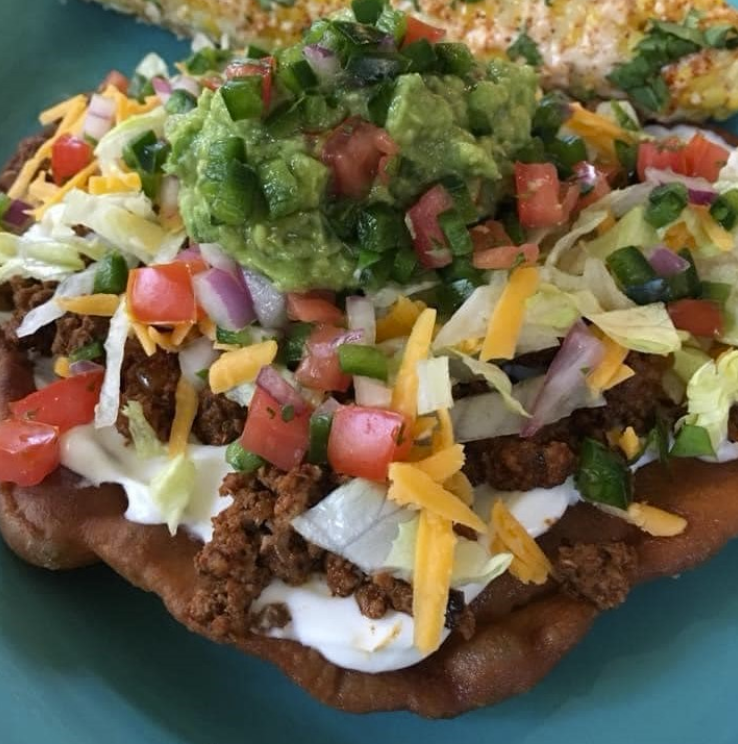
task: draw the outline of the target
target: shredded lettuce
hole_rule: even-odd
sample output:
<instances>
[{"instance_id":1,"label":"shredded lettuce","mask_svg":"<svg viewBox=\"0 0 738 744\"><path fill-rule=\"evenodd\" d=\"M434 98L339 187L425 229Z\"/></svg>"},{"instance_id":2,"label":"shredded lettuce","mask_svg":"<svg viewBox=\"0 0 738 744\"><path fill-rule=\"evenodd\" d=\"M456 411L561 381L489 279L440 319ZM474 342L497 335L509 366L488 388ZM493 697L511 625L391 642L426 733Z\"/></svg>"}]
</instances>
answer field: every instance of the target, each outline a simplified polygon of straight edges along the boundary
<instances>
[{"instance_id":1,"label":"shredded lettuce","mask_svg":"<svg viewBox=\"0 0 738 744\"><path fill-rule=\"evenodd\" d=\"M121 410L128 420L130 434L137 456L143 459L149 459L166 454L166 449L159 439L153 428L146 418L141 403L135 400L130 400Z\"/></svg>"},{"instance_id":2,"label":"shredded lettuce","mask_svg":"<svg viewBox=\"0 0 738 744\"><path fill-rule=\"evenodd\" d=\"M493 555L478 541L474 541L461 537L456 544L451 582L453 587L459 587L469 584L487 584L502 574L508 569L513 557L510 553L501 553ZM417 539L418 517L399 524L398 534L386 559L384 567L403 576L411 577L414 572L415 560L415 548Z\"/></svg>"},{"instance_id":3,"label":"shredded lettuce","mask_svg":"<svg viewBox=\"0 0 738 744\"><path fill-rule=\"evenodd\" d=\"M292 521L293 528L307 540L321 547L344 557L366 572L376 571L384 567L386 557L397 535L398 525L412 518L415 512L397 505L386 498L387 489L384 485L356 477L336 489L315 506Z\"/></svg>"},{"instance_id":4,"label":"shredded lettuce","mask_svg":"<svg viewBox=\"0 0 738 744\"><path fill-rule=\"evenodd\" d=\"M99 400L95 410L95 427L99 429L114 425L117 419L120 402L120 378L125 346L131 324L127 310L127 304L124 297L111 320L108 336L105 342L106 362L105 374Z\"/></svg>"},{"instance_id":5,"label":"shredded lettuce","mask_svg":"<svg viewBox=\"0 0 738 744\"><path fill-rule=\"evenodd\" d=\"M738 350L732 350L721 355L717 361L711 360L702 365L691 377L687 386L687 414L677 424L701 427L708 432L713 449L717 451L720 445L726 440L730 409L738 400Z\"/></svg>"},{"instance_id":6,"label":"shredded lettuce","mask_svg":"<svg viewBox=\"0 0 738 744\"><path fill-rule=\"evenodd\" d=\"M66 209L64 215L64 221L71 225L82 225L94 231L112 245L146 263L168 261L174 256L184 240L184 231L168 232L158 223L149 199L143 194L107 194L94 196L79 190L73 190L65 198Z\"/></svg>"},{"instance_id":7,"label":"shredded lettuce","mask_svg":"<svg viewBox=\"0 0 738 744\"><path fill-rule=\"evenodd\" d=\"M711 357L700 349L686 346L679 349L674 352L674 359L673 370L682 382L686 385L690 380L697 370L710 361Z\"/></svg>"},{"instance_id":8,"label":"shredded lettuce","mask_svg":"<svg viewBox=\"0 0 738 744\"><path fill-rule=\"evenodd\" d=\"M193 493L197 472L195 464L183 454L179 454L165 465L152 479L150 483L150 494L152 499L159 507L171 535L175 535L183 514L189 503Z\"/></svg>"},{"instance_id":9,"label":"shredded lettuce","mask_svg":"<svg viewBox=\"0 0 738 744\"><path fill-rule=\"evenodd\" d=\"M0 284L15 276L29 277L43 281L60 280L86 267L82 255L86 255L84 240L76 237L63 240L46 236L39 231L31 229L21 236L0 232Z\"/></svg>"},{"instance_id":10,"label":"shredded lettuce","mask_svg":"<svg viewBox=\"0 0 738 744\"><path fill-rule=\"evenodd\" d=\"M645 219L645 207L637 206L628 212L609 230L599 237L585 243L584 248L587 254L602 260L618 249L629 246L636 246L649 247L659 242L659 236L657 232Z\"/></svg>"},{"instance_id":11,"label":"shredded lettuce","mask_svg":"<svg viewBox=\"0 0 738 744\"><path fill-rule=\"evenodd\" d=\"M571 229L556 242L546 258L545 266L555 266L559 264L572 248L576 246L580 239L594 231L608 216L609 213L607 209L592 206L581 214Z\"/></svg>"},{"instance_id":12,"label":"shredded lettuce","mask_svg":"<svg viewBox=\"0 0 738 744\"><path fill-rule=\"evenodd\" d=\"M451 408L454 404L452 391L448 356L433 358L419 361L416 368L418 377L417 407L419 415L425 415L443 409Z\"/></svg>"},{"instance_id":13,"label":"shredded lettuce","mask_svg":"<svg viewBox=\"0 0 738 744\"><path fill-rule=\"evenodd\" d=\"M482 377L489 385L499 393L506 407L512 412L522 417L529 417L528 413L518 399L513 396L513 387L509 378L501 368L491 363L481 361L457 351L452 351L453 355L461 361L473 375Z\"/></svg>"},{"instance_id":14,"label":"shredded lettuce","mask_svg":"<svg viewBox=\"0 0 738 744\"><path fill-rule=\"evenodd\" d=\"M653 303L653 304L635 307L631 309L589 314L585 316L611 338L626 348L651 354L664 355L674 352L681 347L681 339L663 303Z\"/></svg>"},{"instance_id":15,"label":"shredded lettuce","mask_svg":"<svg viewBox=\"0 0 738 744\"><path fill-rule=\"evenodd\" d=\"M95 148L95 155L98 160L101 172L105 175L113 175L119 171L118 161L122 158L124 149L127 144L139 136L151 130L159 137L163 136L165 123L168 117L163 105L149 112L131 117L123 121L104 135Z\"/></svg>"},{"instance_id":16,"label":"shredded lettuce","mask_svg":"<svg viewBox=\"0 0 738 744\"><path fill-rule=\"evenodd\" d=\"M507 279L506 272L494 272L490 283L476 288L468 298L443 326L437 335L433 343L433 349L441 349L445 347L451 347L467 339L484 337L494 307L501 295Z\"/></svg>"}]
</instances>

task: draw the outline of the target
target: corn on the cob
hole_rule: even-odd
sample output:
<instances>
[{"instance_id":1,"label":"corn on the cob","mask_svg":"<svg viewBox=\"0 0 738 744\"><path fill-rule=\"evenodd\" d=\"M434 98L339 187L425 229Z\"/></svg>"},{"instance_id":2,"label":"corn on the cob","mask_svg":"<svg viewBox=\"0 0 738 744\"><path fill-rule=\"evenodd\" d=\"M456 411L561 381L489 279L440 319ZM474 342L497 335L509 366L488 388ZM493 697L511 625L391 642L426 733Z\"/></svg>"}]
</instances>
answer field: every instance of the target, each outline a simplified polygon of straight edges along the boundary
<instances>
[{"instance_id":1,"label":"corn on the cob","mask_svg":"<svg viewBox=\"0 0 738 744\"><path fill-rule=\"evenodd\" d=\"M393 0L396 5L422 14L426 21L446 29L449 40L463 40L479 55L495 55L504 52L524 32L537 46L542 62L540 69L544 87L566 89L579 96L613 97L624 92L607 79L619 64L630 62L638 53L638 45L648 34L654 20L683 24L691 10L697 30L738 27L738 12L721 0L517 0L484 0L473 2L450 0ZM295 42L312 20L345 7L348 0L97 0L110 7L135 14L189 36L199 31L217 40L223 33L238 43L255 42L285 45ZM707 47L691 52L659 68L664 84L660 108L647 112L660 120L724 118L738 110L738 49Z\"/></svg>"}]
</instances>

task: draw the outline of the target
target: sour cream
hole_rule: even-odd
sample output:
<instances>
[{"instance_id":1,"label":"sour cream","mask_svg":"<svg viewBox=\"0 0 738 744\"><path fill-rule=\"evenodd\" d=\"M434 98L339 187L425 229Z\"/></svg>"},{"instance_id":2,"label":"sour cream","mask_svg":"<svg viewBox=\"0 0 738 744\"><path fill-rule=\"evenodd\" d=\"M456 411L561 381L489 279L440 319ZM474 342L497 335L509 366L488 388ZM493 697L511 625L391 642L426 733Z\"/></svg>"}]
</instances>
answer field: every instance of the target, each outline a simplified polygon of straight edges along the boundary
<instances>
[{"instance_id":1,"label":"sour cream","mask_svg":"<svg viewBox=\"0 0 738 744\"><path fill-rule=\"evenodd\" d=\"M149 486L150 480L168 464L166 455L143 460L137 456L134 448L129 446L114 427L95 429L93 424L73 428L61 437L61 463L93 484L116 483L124 488L128 501L125 519L142 524L164 524L167 520L158 504L152 499ZM180 523L188 532L204 542L211 541L213 532L212 518L232 503L231 497L219 497L219 488L224 478L232 469L225 461L225 448L192 444L188 449L188 456L195 464L197 473L191 499L182 516Z\"/></svg>"}]
</instances>

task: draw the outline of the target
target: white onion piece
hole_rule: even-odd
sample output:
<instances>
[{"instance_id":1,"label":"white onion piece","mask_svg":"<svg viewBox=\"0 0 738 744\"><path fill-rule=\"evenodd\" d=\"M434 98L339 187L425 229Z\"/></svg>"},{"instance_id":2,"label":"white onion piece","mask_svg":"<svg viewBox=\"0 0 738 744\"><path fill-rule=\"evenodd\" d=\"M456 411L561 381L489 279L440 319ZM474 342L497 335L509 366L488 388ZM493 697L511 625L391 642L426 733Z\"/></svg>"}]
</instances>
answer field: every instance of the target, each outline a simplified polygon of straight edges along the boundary
<instances>
[{"instance_id":1,"label":"white onion piece","mask_svg":"<svg viewBox=\"0 0 738 744\"><path fill-rule=\"evenodd\" d=\"M200 252L205 261L213 267L230 273L235 275L239 272L237 263L234 259L227 255L219 243L199 243Z\"/></svg>"},{"instance_id":2,"label":"white onion piece","mask_svg":"<svg viewBox=\"0 0 738 744\"><path fill-rule=\"evenodd\" d=\"M244 270L243 274L254 304L254 310L261 327L275 329L283 328L287 322L286 297L275 288L271 281L262 275L249 270Z\"/></svg>"},{"instance_id":3,"label":"white onion piece","mask_svg":"<svg viewBox=\"0 0 738 744\"><path fill-rule=\"evenodd\" d=\"M359 296L351 296L346 299L346 308L348 324L349 329L363 331L363 343L373 345L376 340L376 320L374 307L372 303L368 298Z\"/></svg>"},{"instance_id":4,"label":"white onion piece","mask_svg":"<svg viewBox=\"0 0 738 744\"><path fill-rule=\"evenodd\" d=\"M572 412L570 407L572 398L580 399L582 389L587 389L585 370L591 370L603 359L605 348L601 341L591 334L583 322L579 320L569 331L546 374L544 383L531 410L531 417L520 432L523 437L531 437L545 425L563 417L562 411Z\"/></svg>"},{"instance_id":5,"label":"white onion piece","mask_svg":"<svg viewBox=\"0 0 738 744\"><path fill-rule=\"evenodd\" d=\"M200 94L201 88L198 82L194 78L184 75L178 75L172 81L172 90L184 90L190 93L197 98Z\"/></svg>"},{"instance_id":6,"label":"white onion piece","mask_svg":"<svg viewBox=\"0 0 738 744\"><path fill-rule=\"evenodd\" d=\"M159 194L159 198L161 213L163 217L168 218L174 217L178 212L178 201L180 186L179 179L175 176L167 175L162 180Z\"/></svg>"},{"instance_id":7,"label":"white onion piece","mask_svg":"<svg viewBox=\"0 0 738 744\"><path fill-rule=\"evenodd\" d=\"M247 289L238 279L228 272L213 268L194 276L192 281L196 297L200 305L214 322L220 327L226 330L233 331L240 330L253 321L255 317L253 305Z\"/></svg>"},{"instance_id":8,"label":"white onion piece","mask_svg":"<svg viewBox=\"0 0 738 744\"><path fill-rule=\"evenodd\" d=\"M354 383L355 400L357 405L376 408L390 408L392 399L392 390L378 380L362 376L354 376L353 385Z\"/></svg>"},{"instance_id":9,"label":"white onion piece","mask_svg":"<svg viewBox=\"0 0 738 744\"><path fill-rule=\"evenodd\" d=\"M213 347L212 341L206 337L201 337L181 349L178 355L178 359L182 376L194 387L199 390L205 386L205 381L197 374L202 371L209 368L218 356L218 353Z\"/></svg>"}]
</instances>

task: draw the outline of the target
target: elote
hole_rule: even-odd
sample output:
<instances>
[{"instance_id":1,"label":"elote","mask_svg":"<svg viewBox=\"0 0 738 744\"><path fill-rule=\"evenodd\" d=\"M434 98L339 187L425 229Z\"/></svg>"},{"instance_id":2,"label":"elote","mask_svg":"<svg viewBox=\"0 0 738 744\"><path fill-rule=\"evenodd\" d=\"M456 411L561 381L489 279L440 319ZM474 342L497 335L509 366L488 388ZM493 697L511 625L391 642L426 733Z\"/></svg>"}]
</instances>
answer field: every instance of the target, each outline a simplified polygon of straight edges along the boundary
<instances>
[{"instance_id":1,"label":"elote","mask_svg":"<svg viewBox=\"0 0 738 744\"><path fill-rule=\"evenodd\" d=\"M629 97L647 117L661 121L723 119L738 111L738 12L721 0L606 0L594 3L589 0L488 0L461 2L454 0L395 0L395 5L421 13L428 22L446 29L448 40L464 40L476 55L495 56L507 51L539 66L545 88L565 88L578 98ZM341 0L97 0L108 7L135 14L149 22L160 24L186 35L202 33L215 40L227 35L237 45L254 42L285 46L295 42L313 20L345 7Z\"/></svg>"}]
</instances>

